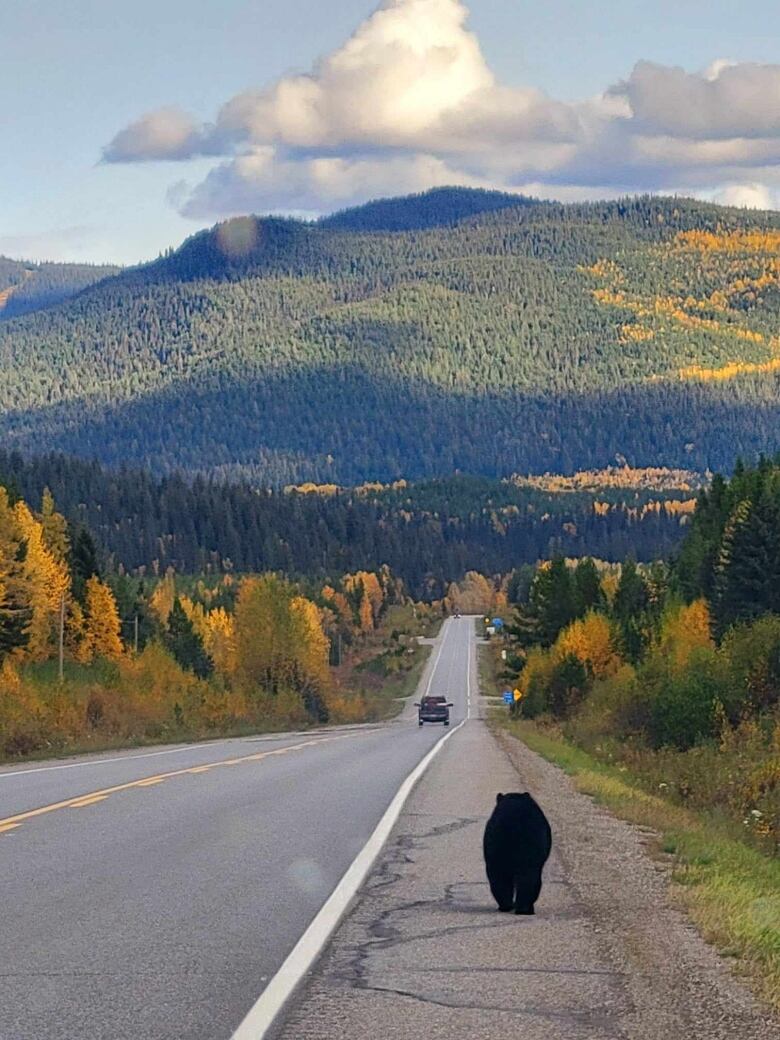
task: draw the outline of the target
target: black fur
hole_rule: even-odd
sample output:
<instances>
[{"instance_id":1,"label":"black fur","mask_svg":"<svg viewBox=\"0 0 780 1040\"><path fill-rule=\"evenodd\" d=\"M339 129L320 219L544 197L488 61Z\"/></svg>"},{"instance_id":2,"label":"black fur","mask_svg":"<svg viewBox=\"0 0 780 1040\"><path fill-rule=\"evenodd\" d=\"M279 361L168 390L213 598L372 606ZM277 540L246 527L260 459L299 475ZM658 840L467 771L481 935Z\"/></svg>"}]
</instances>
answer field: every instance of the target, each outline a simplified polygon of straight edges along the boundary
<instances>
[{"instance_id":1,"label":"black fur","mask_svg":"<svg viewBox=\"0 0 780 1040\"><path fill-rule=\"evenodd\" d=\"M486 826L483 843L486 870L491 891L501 912L513 911L517 914L532 915L542 887L542 872L552 847L551 829L543 812L529 793L498 794L494 811Z\"/></svg>"}]
</instances>

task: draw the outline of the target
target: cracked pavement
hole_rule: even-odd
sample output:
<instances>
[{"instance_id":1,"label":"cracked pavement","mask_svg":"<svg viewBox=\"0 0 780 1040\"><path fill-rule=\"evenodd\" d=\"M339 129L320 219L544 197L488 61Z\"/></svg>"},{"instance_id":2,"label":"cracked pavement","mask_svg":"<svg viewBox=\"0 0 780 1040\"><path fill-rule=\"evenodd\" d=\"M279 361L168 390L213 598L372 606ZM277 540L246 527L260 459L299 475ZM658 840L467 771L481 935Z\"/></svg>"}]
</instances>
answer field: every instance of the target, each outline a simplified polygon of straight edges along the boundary
<instances>
[{"instance_id":1,"label":"cracked pavement","mask_svg":"<svg viewBox=\"0 0 780 1040\"><path fill-rule=\"evenodd\" d=\"M411 797L391 839L350 914L345 918L320 962L273 1035L278 1040L411 1040L503 1040L507 1037L556 1040L779 1040L780 1027L673 905L668 895L666 870L647 855L642 832L618 820L575 791L564 774L509 737L494 738L481 720L472 719L445 747ZM498 914L487 887L481 853L482 832L498 791L530 789L550 817L555 840L535 918Z\"/></svg>"}]
</instances>

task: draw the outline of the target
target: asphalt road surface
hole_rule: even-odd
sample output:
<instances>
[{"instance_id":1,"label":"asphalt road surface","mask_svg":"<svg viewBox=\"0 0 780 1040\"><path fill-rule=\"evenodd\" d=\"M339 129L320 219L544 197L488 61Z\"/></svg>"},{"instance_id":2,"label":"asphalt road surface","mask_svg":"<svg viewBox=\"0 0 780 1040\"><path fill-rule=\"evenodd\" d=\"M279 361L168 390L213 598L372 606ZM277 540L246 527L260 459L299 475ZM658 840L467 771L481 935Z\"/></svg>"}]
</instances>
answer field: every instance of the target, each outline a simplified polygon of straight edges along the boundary
<instances>
[{"instance_id":1,"label":"asphalt road surface","mask_svg":"<svg viewBox=\"0 0 780 1040\"><path fill-rule=\"evenodd\" d=\"M498 741L476 716L444 746L410 797L380 858L321 959L272 1034L273 1040L638 1040L780 1040L780 1020L758 1002L674 905L668 882L668 868L647 854L648 835L612 816L574 789L566 775L505 734ZM530 790L545 810L553 828L553 848L535 918L498 913L486 883L481 846L482 835L498 791Z\"/></svg>"},{"instance_id":2,"label":"asphalt road surface","mask_svg":"<svg viewBox=\"0 0 780 1040\"><path fill-rule=\"evenodd\" d=\"M98 756L0 770L0 884L2 888L0 939L0 1039L16 1040L219 1040L232 1034L370 836L405 777L447 731L443 726L418 727L411 702L394 723ZM473 671L474 621L466 618L446 622L432 652L420 688L453 701L452 726L470 713L469 660Z\"/></svg>"}]
</instances>

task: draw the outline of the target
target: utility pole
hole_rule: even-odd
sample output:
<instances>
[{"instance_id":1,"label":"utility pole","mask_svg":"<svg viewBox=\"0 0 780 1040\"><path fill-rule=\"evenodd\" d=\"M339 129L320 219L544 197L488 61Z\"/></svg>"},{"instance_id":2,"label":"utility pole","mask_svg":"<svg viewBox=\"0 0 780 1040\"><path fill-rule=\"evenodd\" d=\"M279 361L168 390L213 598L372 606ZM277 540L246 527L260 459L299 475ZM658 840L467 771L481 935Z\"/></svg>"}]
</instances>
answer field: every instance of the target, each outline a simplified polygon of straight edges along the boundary
<instances>
[{"instance_id":1,"label":"utility pole","mask_svg":"<svg viewBox=\"0 0 780 1040\"><path fill-rule=\"evenodd\" d=\"M139 646L139 618L137 613L134 618L134 652L137 657Z\"/></svg>"},{"instance_id":2,"label":"utility pole","mask_svg":"<svg viewBox=\"0 0 780 1040\"><path fill-rule=\"evenodd\" d=\"M61 684L64 680L64 638L65 616L65 594L64 591L61 595L59 623L59 681Z\"/></svg>"}]
</instances>

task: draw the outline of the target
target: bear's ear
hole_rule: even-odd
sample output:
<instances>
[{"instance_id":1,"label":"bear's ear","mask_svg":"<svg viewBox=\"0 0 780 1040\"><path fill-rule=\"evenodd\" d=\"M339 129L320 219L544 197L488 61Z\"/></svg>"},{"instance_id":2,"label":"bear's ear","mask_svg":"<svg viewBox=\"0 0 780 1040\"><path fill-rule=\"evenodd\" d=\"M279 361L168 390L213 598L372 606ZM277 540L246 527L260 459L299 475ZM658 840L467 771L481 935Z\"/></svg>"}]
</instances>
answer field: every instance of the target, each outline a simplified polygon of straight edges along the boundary
<instances>
[{"instance_id":1,"label":"bear's ear","mask_svg":"<svg viewBox=\"0 0 780 1040\"><path fill-rule=\"evenodd\" d=\"M502 793L498 793L496 797L496 803L498 803L502 800L504 796Z\"/></svg>"}]
</instances>

